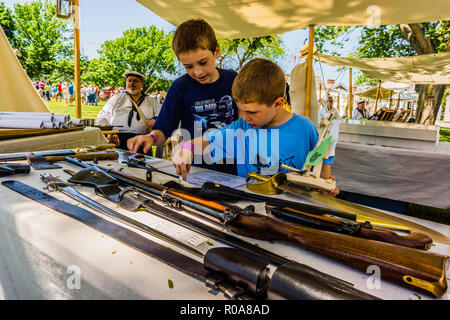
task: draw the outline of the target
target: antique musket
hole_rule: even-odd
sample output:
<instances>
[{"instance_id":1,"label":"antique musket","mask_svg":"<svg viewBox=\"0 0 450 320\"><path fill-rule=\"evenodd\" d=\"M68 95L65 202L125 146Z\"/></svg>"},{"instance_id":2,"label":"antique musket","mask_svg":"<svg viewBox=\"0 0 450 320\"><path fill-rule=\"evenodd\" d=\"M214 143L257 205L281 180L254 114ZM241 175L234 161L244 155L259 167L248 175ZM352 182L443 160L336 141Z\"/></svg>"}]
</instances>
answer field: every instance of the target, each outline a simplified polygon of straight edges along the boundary
<instances>
[{"instance_id":1,"label":"antique musket","mask_svg":"<svg viewBox=\"0 0 450 320\"><path fill-rule=\"evenodd\" d=\"M199 217L226 227L231 231L239 235L262 240L283 241L310 251L315 252L364 272L370 267L375 265L380 268L381 279L393 282L409 288L423 291L436 297L440 297L447 292L446 270L448 266L448 256L438 254L401 246L314 229L298 225L289 224L254 212L254 206L248 206L243 209L239 207L205 199L159 185L124 173L116 170L94 165L121 182L159 197L163 201L175 207L187 209L192 208ZM67 157L67 161L85 168L93 168L88 163Z\"/></svg>"},{"instance_id":2,"label":"antique musket","mask_svg":"<svg viewBox=\"0 0 450 320\"><path fill-rule=\"evenodd\" d=\"M36 152L34 156L42 156L40 157L49 156L71 156L77 154L84 154L90 152L94 152L108 149L117 147L113 144L104 144L106 145L85 146L73 149L69 149L61 150L50 151ZM0 155L0 161L19 161L27 159L27 153L17 153L19 154L14 154Z\"/></svg>"},{"instance_id":3,"label":"antique musket","mask_svg":"<svg viewBox=\"0 0 450 320\"><path fill-rule=\"evenodd\" d=\"M369 221L375 226L395 229L393 230L408 231L422 233L430 237L433 241L445 244L450 244L450 238L443 234L420 224L404 219L395 216L376 209L354 203L326 195L316 191L312 191L286 182L285 174L281 172L273 176L264 176L253 173L249 174L248 180L253 179L260 182L252 183L247 182L247 188L254 192L268 194L280 194L285 191L311 203L312 202L327 209L342 211L355 215L360 222ZM259 188L263 183L264 192Z\"/></svg>"}]
</instances>

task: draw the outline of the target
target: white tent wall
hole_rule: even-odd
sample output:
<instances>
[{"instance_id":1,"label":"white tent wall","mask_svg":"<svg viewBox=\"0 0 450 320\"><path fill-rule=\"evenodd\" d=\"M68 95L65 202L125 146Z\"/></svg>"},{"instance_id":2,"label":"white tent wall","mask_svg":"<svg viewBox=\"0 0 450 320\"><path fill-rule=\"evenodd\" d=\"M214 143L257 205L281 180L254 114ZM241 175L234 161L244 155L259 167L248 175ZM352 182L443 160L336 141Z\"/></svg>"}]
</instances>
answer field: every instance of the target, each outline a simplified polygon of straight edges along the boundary
<instances>
[{"instance_id":1,"label":"white tent wall","mask_svg":"<svg viewBox=\"0 0 450 320\"><path fill-rule=\"evenodd\" d=\"M50 112L46 105L35 89L31 81L25 72L15 54L3 30L0 25L0 111L40 112Z\"/></svg>"},{"instance_id":2,"label":"white tent wall","mask_svg":"<svg viewBox=\"0 0 450 320\"><path fill-rule=\"evenodd\" d=\"M293 112L299 115L305 115L305 106L306 84L306 79L307 63L305 62L294 67L291 73L291 79L290 92L292 111ZM311 94L310 117L311 121L318 127L318 100L316 86L316 81L312 81ZM312 73L312 79L315 79L314 72Z\"/></svg>"}]
</instances>

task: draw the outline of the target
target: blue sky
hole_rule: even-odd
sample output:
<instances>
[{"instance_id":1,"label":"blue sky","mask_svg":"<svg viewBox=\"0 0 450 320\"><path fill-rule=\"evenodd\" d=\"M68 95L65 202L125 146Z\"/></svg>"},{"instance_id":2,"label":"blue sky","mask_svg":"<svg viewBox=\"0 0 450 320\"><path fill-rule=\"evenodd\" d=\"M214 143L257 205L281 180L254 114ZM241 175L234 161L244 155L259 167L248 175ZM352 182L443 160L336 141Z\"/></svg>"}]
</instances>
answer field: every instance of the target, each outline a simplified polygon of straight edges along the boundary
<instances>
[{"instance_id":1,"label":"blue sky","mask_svg":"<svg viewBox=\"0 0 450 320\"><path fill-rule=\"evenodd\" d=\"M170 24L136 1L134 0L80 0L80 44L82 54L86 55L90 58L97 57L97 51L105 40L111 40L121 36L124 30L137 27L152 25L152 24L167 32L175 30L175 26ZM286 56L282 59L276 61L283 69L288 74L295 65L292 60L294 52L300 48L308 37L308 33L306 29L302 29L281 34L286 48ZM322 74L325 81L328 79L336 79L339 75L336 68L324 65L320 68L319 64L315 62L314 73L322 78ZM4 2L6 6L12 9L15 3L20 3L31 2L28 0L0 0ZM341 53L344 57L350 52L355 44L354 40ZM348 85L348 72L338 78L342 82Z\"/></svg>"}]
</instances>

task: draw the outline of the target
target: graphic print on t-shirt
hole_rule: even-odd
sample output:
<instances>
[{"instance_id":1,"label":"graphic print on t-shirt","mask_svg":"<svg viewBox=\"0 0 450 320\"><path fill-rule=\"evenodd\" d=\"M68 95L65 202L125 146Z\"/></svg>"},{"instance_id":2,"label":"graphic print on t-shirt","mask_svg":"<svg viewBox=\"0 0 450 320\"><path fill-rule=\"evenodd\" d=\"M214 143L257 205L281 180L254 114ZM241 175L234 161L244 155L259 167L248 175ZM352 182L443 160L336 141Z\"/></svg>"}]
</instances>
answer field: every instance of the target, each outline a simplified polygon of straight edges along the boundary
<instances>
[{"instance_id":1,"label":"graphic print on t-shirt","mask_svg":"<svg viewBox=\"0 0 450 320\"><path fill-rule=\"evenodd\" d=\"M195 121L201 123L202 130L204 131L211 128L214 129L223 127L232 122L234 112L232 103L233 101L231 96L227 95L222 97L219 101L212 99L200 101L195 102L194 106L191 106L191 110Z\"/></svg>"}]
</instances>

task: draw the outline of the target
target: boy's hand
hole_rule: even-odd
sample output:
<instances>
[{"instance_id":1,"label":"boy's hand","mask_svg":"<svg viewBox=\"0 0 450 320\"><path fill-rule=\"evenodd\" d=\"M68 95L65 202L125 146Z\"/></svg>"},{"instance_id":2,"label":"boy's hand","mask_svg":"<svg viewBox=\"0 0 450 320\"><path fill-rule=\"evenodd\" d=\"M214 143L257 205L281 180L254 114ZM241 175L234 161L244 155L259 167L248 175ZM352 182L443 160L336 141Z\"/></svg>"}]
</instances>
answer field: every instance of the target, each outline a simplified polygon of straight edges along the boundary
<instances>
[{"instance_id":1,"label":"boy's hand","mask_svg":"<svg viewBox=\"0 0 450 320\"><path fill-rule=\"evenodd\" d=\"M193 152L190 150L182 148L180 148L175 154L173 157L173 164L176 169L177 176L178 175L182 175L182 179L186 181L186 177L187 173L189 173L191 165L193 158Z\"/></svg>"},{"instance_id":2,"label":"boy's hand","mask_svg":"<svg viewBox=\"0 0 450 320\"><path fill-rule=\"evenodd\" d=\"M336 197L340 192L339 188L337 186L336 188L330 191L328 191L321 189L311 189L318 192L332 197Z\"/></svg>"},{"instance_id":3,"label":"boy's hand","mask_svg":"<svg viewBox=\"0 0 450 320\"><path fill-rule=\"evenodd\" d=\"M154 143L154 139L150 136L143 135L139 135L132 138L128 139L127 143L127 147L130 152L133 153L137 153L140 147L142 146L143 148L143 153L146 154L148 153Z\"/></svg>"}]
</instances>

